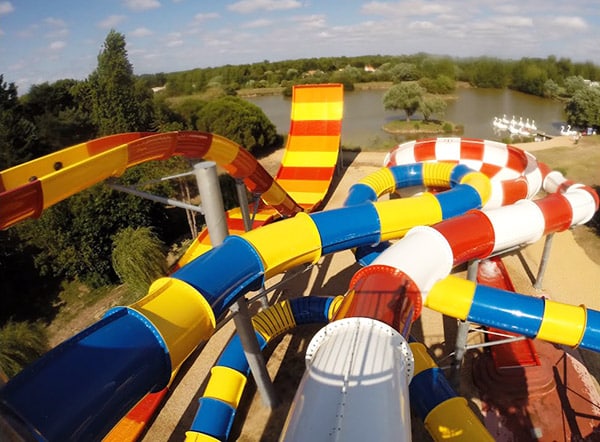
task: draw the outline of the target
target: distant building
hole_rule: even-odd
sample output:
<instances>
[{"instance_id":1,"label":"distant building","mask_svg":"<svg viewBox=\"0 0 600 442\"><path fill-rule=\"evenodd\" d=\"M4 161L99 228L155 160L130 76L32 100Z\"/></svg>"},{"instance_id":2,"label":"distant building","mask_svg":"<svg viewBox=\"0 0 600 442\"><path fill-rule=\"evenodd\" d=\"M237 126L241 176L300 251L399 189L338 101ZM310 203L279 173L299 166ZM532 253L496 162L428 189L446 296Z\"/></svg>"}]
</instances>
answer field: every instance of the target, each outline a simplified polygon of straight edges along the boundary
<instances>
[{"instance_id":1,"label":"distant building","mask_svg":"<svg viewBox=\"0 0 600 442\"><path fill-rule=\"evenodd\" d=\"M156 93L166 89L166 85L158 87L153 87L152 89L153 93Z\"/></svg>"},{"instance_id":2,"label":"distant building","mask_svg":"<svg viewBox=\"0 0 600 442\"><path fill-rule=\"evenodd\" d=\"M365 65L364 67L364 71L367 72L375 72L376 70L373 66L369 65Z\"/></svg>"}]
</instances>

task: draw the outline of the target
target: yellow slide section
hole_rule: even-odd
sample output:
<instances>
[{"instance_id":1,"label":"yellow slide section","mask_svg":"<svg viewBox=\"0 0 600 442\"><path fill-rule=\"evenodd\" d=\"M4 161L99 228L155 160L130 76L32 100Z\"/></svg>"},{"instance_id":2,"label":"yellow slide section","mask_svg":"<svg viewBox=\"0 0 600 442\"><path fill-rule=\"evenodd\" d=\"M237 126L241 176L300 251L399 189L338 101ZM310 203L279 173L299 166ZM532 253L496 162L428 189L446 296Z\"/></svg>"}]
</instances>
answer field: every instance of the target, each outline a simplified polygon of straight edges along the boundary
<instances>
[{"instance_id":1,"label":"yellow slide section","mask_svg":"<svg viewBox=\"0 0 600 442\"><path fill-rule=\"evenodd\" d=\"M338 159L341 139L341 131L343 112L343 84L325 84L323 85L300 85L294 87L293 94L290 129L285 152L276 179L289 194L308 212L315 210L323 200L329 188Z\"/></svg>"}]
</instances>

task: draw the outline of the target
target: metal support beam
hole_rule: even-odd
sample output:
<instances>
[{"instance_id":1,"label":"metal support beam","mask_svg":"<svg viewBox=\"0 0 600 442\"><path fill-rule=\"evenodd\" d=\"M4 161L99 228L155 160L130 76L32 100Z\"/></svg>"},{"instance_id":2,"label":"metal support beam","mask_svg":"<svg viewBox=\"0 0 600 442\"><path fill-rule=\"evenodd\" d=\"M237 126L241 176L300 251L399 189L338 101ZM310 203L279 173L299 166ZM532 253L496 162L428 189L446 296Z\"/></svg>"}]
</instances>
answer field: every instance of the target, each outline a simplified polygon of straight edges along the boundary
<instances>
[{"instance_id":1,"label":"metal support beam","mask_svg":"<svg viewBox=\"0 0 600 442\"><path fill-rule=\"evenodd\" d=\"M467 350L467 340L469 331L471 326L470 322L459 320L458 323L457 333L455 345L454 357L451 366L450 378L457 389L460 383L460 368L461 368L464 356ZM478 269L480 261L478 258L468 263L467 278L468 280L476 282L477 278Z\"/></svg>"},{"instance_id":2,"label":"metal support beam","mask_svg":"<svg viewBox=\"0 0 600 442\"><path fill-rule=\"evenodd\" d=\"M204 210L201 206L197 206L182 202L168 198L163 197L129 187L113 183L108 183L108 186L115 190L121 191L127 193L144 198L167 205L169 205L185 209L190 210L204 214Z\"/></svg>"},{"instance_id":3,"label":"metal support beam","mask_svg":"<svg viewBox=\"0 0 600 442\"><path fill-rule=\"evenodd\" d=\"M236 190L238 198L238 201L242 215L244 226L246 232L252 230L252 221L250 217L249 208L249 204L246 189L244 182L240 179L236 179Z\"/></svg>"},{"instance_id":4,"label":"metal support beam","mask_svg":"<svg viewBox=\"0 0 600 442\"><path fill-rule=\"evenodd\" d=\"M546 236L542 256L540 263L536 280L533 286L534 288L539 290L542 289L543 282L543 278L546 270L550 254L554 233L551 233Z\"/></svg>"},{"instance_id":5,"label":"metal support beam","mask_svg":"<svg viewBox=\"0 0 600 442\"><path fill-rule=\"evenodd\" d=\"M242 297L229 309L234 315L234 322L254 379L264 404L273 409L277 404L277 399L274 388L268 373L265 363L249 314L246 299ZM213 247L222 243L228 234L228 230L222 196L216 169L216 162L208 161L193 165L199 190L201 200L205 213L205 219Z\"/></svg>"}]
</instances>

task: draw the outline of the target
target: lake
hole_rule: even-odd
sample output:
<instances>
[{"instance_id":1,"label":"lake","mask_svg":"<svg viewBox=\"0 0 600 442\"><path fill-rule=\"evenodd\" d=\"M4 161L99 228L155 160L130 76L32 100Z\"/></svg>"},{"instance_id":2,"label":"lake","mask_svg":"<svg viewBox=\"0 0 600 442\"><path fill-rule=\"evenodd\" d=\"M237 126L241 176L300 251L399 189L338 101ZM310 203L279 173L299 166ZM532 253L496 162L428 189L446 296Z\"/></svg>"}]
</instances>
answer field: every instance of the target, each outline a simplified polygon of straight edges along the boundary
<instances>
[{"instance_id":1,"label":"lake","mask_svg":"<svg viewBox=\"0 0 600 442\"><path fill-rule=\"evenodd\" d=\"M539 131L552 135L559 135L561 126L565 121L564 104L551 100L529 95L506 89L458 88L454 94L457 98L448 101L448 106L442 119L464 125L464 132L461 136L475 138L480 138L500 141L508 136L508 132L495 132L492 122L495 117L505 117L534 121ZM404 111L386 111L383 106L383 96L387 90L365 90L361 91L344 92L344 116L342 126L342 145L349 147L355 146L364 147L401 142L407 140L405 136L391 135L381 129L386 122L396 119L404 119ZM279 133L285 134L289 132L291 108L291 99L278 95L250 97L246 99L259 106L276 126ZM414 118L421 118L418 114Z\"/></svg>"}]
</instances>

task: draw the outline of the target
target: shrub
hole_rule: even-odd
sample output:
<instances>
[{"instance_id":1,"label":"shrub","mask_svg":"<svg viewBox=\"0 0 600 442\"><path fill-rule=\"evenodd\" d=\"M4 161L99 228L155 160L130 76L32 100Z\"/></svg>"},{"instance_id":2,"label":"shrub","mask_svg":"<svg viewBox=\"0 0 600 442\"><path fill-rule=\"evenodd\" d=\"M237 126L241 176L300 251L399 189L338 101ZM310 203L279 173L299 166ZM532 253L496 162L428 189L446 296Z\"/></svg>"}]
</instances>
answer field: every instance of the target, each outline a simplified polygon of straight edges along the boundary
<instances>
[{"instance_id":1,"label":"shrub","mask_svg":"<svg viewBox=\"0 0 600 442\"><path fill-rule=\"evenodd\" d=\"M26 366L37 359L49 349L48 339L45 328L41 322L18 322L8 321L0 330L0 368L9 379L14 376Z\"/></svg>"},{"instance_id":2,"label":"shrub","mask_svg":"<svg viewBox=\"0 0 600 442\"><path fill-rule=\"evenodd\" d=\"M151 283L158 278L167 275L167 268L164 244L154 234L150 228L144 227L134 229L129 227L122 230L115 235L113 242L112 262L115 272L127 286L132 296L137 298L147 293Z\"/></svg>"}]
</instances>

